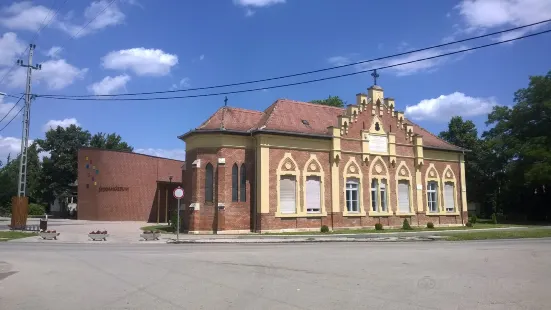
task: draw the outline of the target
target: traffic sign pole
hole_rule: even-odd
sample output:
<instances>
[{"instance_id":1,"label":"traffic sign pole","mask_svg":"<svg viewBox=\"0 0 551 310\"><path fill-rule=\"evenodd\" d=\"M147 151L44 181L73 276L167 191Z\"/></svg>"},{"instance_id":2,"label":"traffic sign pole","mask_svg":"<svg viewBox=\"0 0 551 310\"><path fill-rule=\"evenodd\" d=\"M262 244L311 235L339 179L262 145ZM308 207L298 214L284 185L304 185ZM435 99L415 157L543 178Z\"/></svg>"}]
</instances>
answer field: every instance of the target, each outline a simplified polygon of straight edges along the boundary
<instances>
[{"instance_id":1,"label":"traffic sign pole","mask_svg":"<svg viewBox=\"0 0 551 310\"><path fill-rule=\"evenodd\" d=\"M178 201L177 206L177 218L176 229L177 241L179 241L180 220L180 215L181 199L184 195L184 189L179 186L173 190L173 195L177 200Z\"/></svg>"},{"instance_id":2,"label":"traffic sign pole","mask_svg":"<svg viewBox=\"0 0 551 310\"><path fill-rule=\"evenodd\" d=\"M177 241L179 241L179 237L180 223L180 205L181 199L178 199L177 210L177 228L176 226Z\"/></svg>"}]
</instances>

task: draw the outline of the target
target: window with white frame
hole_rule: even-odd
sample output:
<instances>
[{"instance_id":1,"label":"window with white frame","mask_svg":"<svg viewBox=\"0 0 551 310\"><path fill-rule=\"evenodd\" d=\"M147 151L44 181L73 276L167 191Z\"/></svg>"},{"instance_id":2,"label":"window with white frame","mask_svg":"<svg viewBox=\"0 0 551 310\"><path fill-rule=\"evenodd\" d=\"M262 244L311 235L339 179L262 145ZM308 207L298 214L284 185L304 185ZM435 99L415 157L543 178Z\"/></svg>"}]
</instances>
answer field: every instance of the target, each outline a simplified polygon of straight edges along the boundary
<instances>
[{"instance_id":1,"label":"window with white frame","mask_svg":"<svg viewBox=\"0 0 551 310\"><path fill-rule=\"evenodd\" d=\"M306 176L306 184L305 188L306 192L306 202L305 202L307 213L321 213L321 180L319 176Z\"/></svg>"},{"instance_id":2,"label":"window with white frame","mask_svg":"<svg viewBox=\"0 0 551 310\"><path fill-rule=\"evenodd\" d=\"M358 179L352 178L348 178L346 182L346 203L347 211L350 213L355 213L359 212L359 183Z\"/></svg>"},{"instance_id":3,"label":"window with white frame","mask_svg":"<svg viewBox=\"0 0 551 310\"><path fill-rule=\"evenodd\" d=\"M380 197L380 208L381 212L387 212L387 186L386 181L384 178L381 182L379 189L381 190L379 191Z\"/></svg>"},{"instance_id":4,"label":"window with white frame","mask_svg":"<svg viewBox=\"0 0 551 310\"><path fill-rule=\"evenodd\" d=\"M379 211L378 210L378 199L377 195L378 189L378 180L376 179L372 179L371 186L371 200L372 210L375 212Z\"/></svg>"},{"instance_id":5,"label":"window with white frame","mask_svg":"<svg viewBox=\"0 0 551 310\"><path fill-rule=\"evenodd\" d=\"M374 178L371 183L371 204L373 212L388 212L388 198L387 193L388 195L387 179L381 179L381 180Z\"/></svg>"},{"instance_id":6,"label":"window with white frame","mask_svg":"<svg viewBox=\"0 0 551 310\"><path fill-rule=\"evenodd\" d=\"M297 209L296 208L296 177L293 175L281 175L280 178L280 191L279 195L280 201L280 212L283 214L295 214Z\"/></svg>"},{"instance_id":7,"label":"window with white frame","mask_svg":"<svg viewBox=\"0 0 551 310\"><path fill-rule=\"evenodd\" d=\"M427 185L427 195L428 211L432 213L436 213L438 210L438 206L437 208L438 202L438 194L437 196L438 189L438 185L436 181L429 181Z\"/></svg>"},{"instance_id":8,"label":"window with white frame","mask_svg":"<svg viewBox=\"0 0 551 310\"><path fill-rule=\"evenodd\" d=\"M410 185L408 180L402 180L398 181L398 208L400 213L407 213L411 212L410 209L410 195L409 193L410 189Z\"/></svg>"},{"instance_id":9,"label":"window with white frame","mask_svg":"<svg viewBox=\"0 0 551 310\"><path fill-rule=\"evenodd\" d=\"M454 183L452 182L446 182L444 185L444 205L446 212L452 212L455 210L454 189Z\"/></svg>"}]
</instances>

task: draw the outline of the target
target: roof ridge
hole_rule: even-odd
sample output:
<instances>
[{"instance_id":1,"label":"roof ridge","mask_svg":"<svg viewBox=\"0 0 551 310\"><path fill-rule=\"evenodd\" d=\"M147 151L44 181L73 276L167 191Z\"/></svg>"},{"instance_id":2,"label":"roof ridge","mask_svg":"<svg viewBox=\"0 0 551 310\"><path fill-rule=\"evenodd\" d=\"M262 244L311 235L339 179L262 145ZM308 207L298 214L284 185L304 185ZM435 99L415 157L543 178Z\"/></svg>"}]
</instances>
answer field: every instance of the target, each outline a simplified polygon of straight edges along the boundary
<instances>
[{"instance_id":1,"label":"roof ridge","mask_svg":"<svg viewBox=\"0 0 551 310\"><path fill-rule=\"evenodd\" d=\"M195 128L199 129L207 125L207 124L220 110L224 108L223 106L219 108L216 111L202 123L197 127Z\"/></svg>"},{"instance_id":2,"label":"roof ridge","mask_svg":"<svg viewBox=\"0 0 551 310\"><path fill-rule=\"evenodd\" d=\"M257 125L257 129L262 127L266 125L272 116L275 109L276 109L277 105L277 103L282 99L278 99L272 103L269 107L264 110L264 116L266 116L264 121L262 123L262 117L260 120L258 124ZM270 110L269 111L269 112L266 111Z\"/></svg>"},{"instance_id":3,"label":"roof ridge","mask_svg":"<svg viewBox=\"0 0 551 310\"><path fill-rule=\"evenodd\" d=\"M242 108L236 107L232 107L228 106L229 109L236 110L244 112L253 113L257 113L258 115L258 113L262 114L263 112L261 111L249 109Z\"/></svg>"},{"instance_id":4,"label":"roof ridge","mask_svg":"<svg viewBox=\"0 0 551 310\"><path fill-rule=\"evenodd\" d=\"M447 141L434 134L428 130L416 123L412 121L405 117L403 118L408 121L414 125L418 127L442 142L443 142L451 146L457 147L462 149L462 148Z\"/></svg>"},{"instance_id":5,"label":"roof ridge","mask_svg":"<svg viewBox=\"0 0 551 310\"><path fill-rule=\"evenodd\" d=\"M277 100L286 101L292 103L304 104L312 106L327 108L344 110L346 109L343 107L339 107L331 106L320 104L302 101L297 101L297 100L281 98Z\"/></svg>"}]
</instances>

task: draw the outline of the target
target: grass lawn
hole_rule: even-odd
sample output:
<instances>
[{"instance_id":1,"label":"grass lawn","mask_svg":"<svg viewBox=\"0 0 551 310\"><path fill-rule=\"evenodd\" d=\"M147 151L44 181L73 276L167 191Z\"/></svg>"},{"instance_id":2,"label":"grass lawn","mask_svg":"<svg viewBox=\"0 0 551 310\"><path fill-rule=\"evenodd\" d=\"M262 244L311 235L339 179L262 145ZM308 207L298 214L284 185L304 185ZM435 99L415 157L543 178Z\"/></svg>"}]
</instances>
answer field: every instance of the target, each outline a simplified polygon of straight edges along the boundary
<instances>
[{"instance_id":1,"label":"grass lawn","mask_svg":"<svg viewBox=\"0 0 551 310\"><path fill-rule=\"evenodd\" d=\"M452 241L475 240L498 239L507 239L530 238L538 238L551 237L551 229L539 228L532 228L534 229L516 230L485 231L474 231L463 233L455 233L446 234L446 240Z\"/></svg>"},{"instance_id":2,"label":"grass lawn","mask_svg":"<svg viewBox=\"0 0 551 310\"><path fill-rule=\"evenodd\" d=\"M145 226L140 228L141 230L146 231L153 231L157 230L162 232L160 233L174 233L175 230L169 225L153 225L149 226Z\"/></svg>"},{"instance_id":3,"label":"grass lawn","mask_svg":"<svg viewBox=\"0 0 551 310\"><path fill-rule=\"evenodd\" d=\"M15 239L37 236L37 233L30 232L12 231L0 231L0 242L5 241L7 241Z\"/></svg>"},{"instance_id":4,"label":"grass lawn","mask_svg":"<svg viewBox=\"0 0 551 310\"><path fill-rule=\"evenodd\" d=\"M452 227L436 227L432 229L417 227L412 227L412 230L407 230L391 228L382 230L375 230L374 228L364 229L349 229L337 230L326 233L322 233L318 231L290 232L272 233L264 233L267 235L317 235L346 234L355 234L378 233L408 232L421 231L435 231L458 230L471 230L493 228L502 228L519 226L521 225L501 224L492 224L478 223L471 227L462 226Z\"/></svg>"}]
</instances>

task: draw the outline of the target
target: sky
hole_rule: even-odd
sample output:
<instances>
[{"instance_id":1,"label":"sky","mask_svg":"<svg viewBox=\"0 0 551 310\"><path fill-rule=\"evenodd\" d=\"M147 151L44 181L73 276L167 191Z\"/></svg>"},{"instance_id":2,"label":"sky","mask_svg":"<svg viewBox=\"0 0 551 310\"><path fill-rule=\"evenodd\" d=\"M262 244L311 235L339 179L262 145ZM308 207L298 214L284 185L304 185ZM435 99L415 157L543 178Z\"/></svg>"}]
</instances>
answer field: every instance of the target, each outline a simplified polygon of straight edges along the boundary
<instances>
[{"instance_id":1,"label":"sky","mask_svg":"<svg viewBox=\"0 0 551 310\"><path fill-rule=\"evenodd\" d=\"M399 53L523 25L551 18L551 0L462 0L374 1L352 0L220 0L215 1L167 0L118 0L80 1L53 0L14 2L5 0L0 3L0 80L0 92L18 96L24 91L25 69L18 67L9 71L34 36L36 47L33 64L42 64L42 70L33 72L32 92L36 94L95 95L186 89L262 79L330 67ZM487 115L495 105L514 105L514 91L528 86L529 76L546 74L551 68L551 33L478 50L381 70L377 84L383 88L386 96L395 98L396 109L405 111L407 117L436 134L446 129L451 116L458 115L474 121L480 132L484 131ZM178 159L185 159L185 143L176 137L196 127L224 104L224 94L209 97L135 102L98 101L79 101L39 98L32 102L30 135L32 139L43 138L48 128L77 124L91 132L117 133L140 153ZM337 95L350 104L355 102L355 94L366 91L374 82L368 72L342 78L295 86L228 95L228 106L262 111L279 98L308 101ZM242 86L167 94L161 96L207 94L286 84L364 70L437 55L503 40L551 28L551 23L497 36L364 64L298 77ZM19 116L0 133L0 161L11 154L12 158L19 153L22 125ZM0 96L0 120L6 115L17 99ZM1 129L20 108L15 108L0 124ZM27 53L20 57L27 63Z\"/></svg>"}]
</instances>

